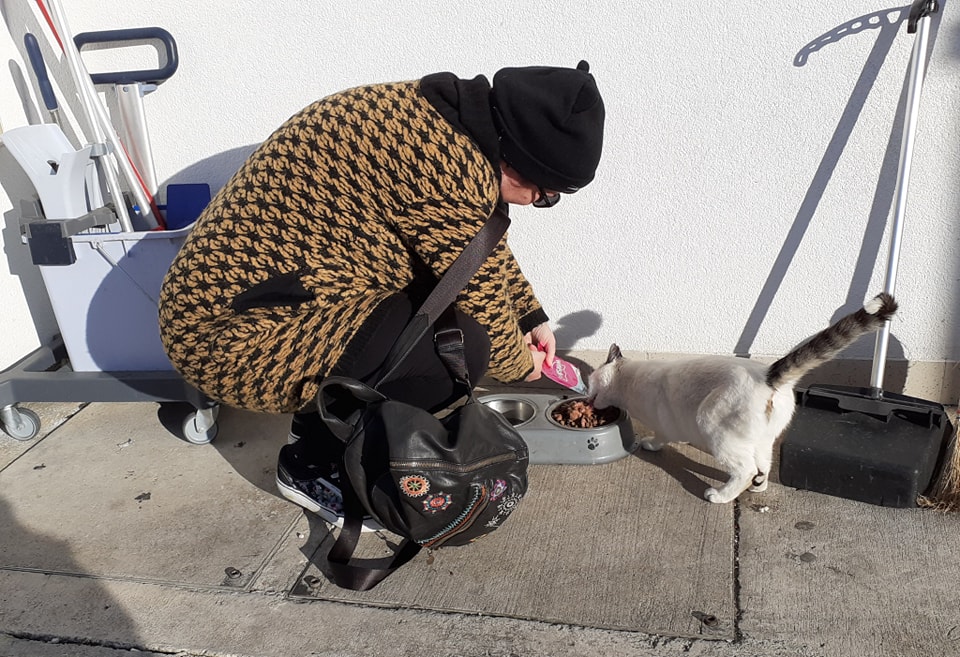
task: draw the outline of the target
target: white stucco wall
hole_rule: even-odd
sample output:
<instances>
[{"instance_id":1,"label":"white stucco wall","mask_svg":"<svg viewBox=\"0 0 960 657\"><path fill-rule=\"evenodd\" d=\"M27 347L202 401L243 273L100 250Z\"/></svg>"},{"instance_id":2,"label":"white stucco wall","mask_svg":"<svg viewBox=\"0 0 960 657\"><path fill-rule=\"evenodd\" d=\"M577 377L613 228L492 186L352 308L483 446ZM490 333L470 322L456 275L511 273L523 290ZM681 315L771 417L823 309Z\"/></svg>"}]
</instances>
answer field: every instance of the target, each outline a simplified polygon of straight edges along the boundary
<instances>
[{"instance_id":1,"label":"white stucco wall","mask_svg":"<svg viewBox=\"0 0 960 657\"><path fill-rule=\"evenodd\" d=\"M778 355L883 287L908 64L914 39L891 4L864 0L697 3L478 2L246 2L149 0L71 0L64 5L72 32L158 25L173 33L179 46L180 71L145 100L159 179L222 185L247 150L298 109L322 95L361 83L415 78L443 69L468 77L515 65L575 65L582 57L590 62L607 106L605 152L595 183L550 211L516 208L510 243L558 329L562 347L604 350L614 340L627 350ZM960 7L947 0L933 25L931 57L922 100L897 292L903 309L893 329L898 356L921 361L960 360L960 185ZM57 329L41 281L18 239L14 207L33 190L11 156L0 146L0 210L4 248L0 264L0 367L12 363ZM22 53L25 29L50 38L33 1L3 2L4 30L0 30L0 119L5 129L28 123L32 100L21 98L15 78L34 79ZM144 51L94 54L89 68L102 71L116 61L151 64ZM51 74L70 92L65 65L50 59ZM873 346L863 343L856 355L869 357Z\"/></svg>"}]
</instances>

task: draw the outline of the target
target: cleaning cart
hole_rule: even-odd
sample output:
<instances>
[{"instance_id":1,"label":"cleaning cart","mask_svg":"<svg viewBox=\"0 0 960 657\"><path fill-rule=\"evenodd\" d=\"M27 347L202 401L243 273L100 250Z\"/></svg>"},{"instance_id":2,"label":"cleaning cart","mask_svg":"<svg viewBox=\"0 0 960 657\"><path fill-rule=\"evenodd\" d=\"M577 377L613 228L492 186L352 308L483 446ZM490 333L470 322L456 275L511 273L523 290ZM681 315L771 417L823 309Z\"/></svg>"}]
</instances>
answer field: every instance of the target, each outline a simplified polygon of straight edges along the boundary
<instances>
[{"instance_id":1,"label":"cleaning cart","mask_svg":"<svg viewBox=\"0 0 960 657\"><path fill-rule=\"evenodd\" d=\"M28 245L33 263L39 267L60 332L50 341L0 373L0 430L17 440L32 440L41 430L38 414L18 405L24 402L186 402L194 409L186 413L181 426L184 439L195 444L208 443L216 437L218 404L183 380L166 357L159 338L158 297L164 275L189 232L193 221L210 198L207 185L169 185L166 207L156 203L157 185L141 99L177 71L177 49L173 36L158 27L85 33L71 38L57 1L48 2L53 15L48 21L74 71L87 117L95 127L93 143L75 147L60 128L57 106L36 38L28 34L24 41L44 102L54 122L17 128L3 134L4 143L31 178L40 198L22 200L19 209L22 239ZM79 57L80 49L146 44L156 45L162 65L153 70L87 74ZM116 127L109 125L93 85L112 85L117 108ZM118 171L127 179L129 193L120 189Z\"/></svg>"}]
</instances>

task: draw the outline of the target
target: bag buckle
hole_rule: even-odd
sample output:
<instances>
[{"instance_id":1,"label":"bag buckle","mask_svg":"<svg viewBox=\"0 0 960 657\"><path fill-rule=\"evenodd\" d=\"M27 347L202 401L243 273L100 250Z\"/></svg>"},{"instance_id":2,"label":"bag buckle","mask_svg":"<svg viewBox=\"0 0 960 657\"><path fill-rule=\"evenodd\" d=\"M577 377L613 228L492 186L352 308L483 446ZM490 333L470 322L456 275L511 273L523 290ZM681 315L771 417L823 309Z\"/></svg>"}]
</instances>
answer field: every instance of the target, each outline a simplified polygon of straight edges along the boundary
<instances>
[{"instance_id":1,"label":"bag buckle","mask_svg":"<svg viewBox=\"0 0 960 657\"><path fill-rule=\"evenodd\" d=\"M434 341L440 351L451 346L464 343L464 336L463 331L459 328L445 328L435 332Z\"/></svg>"}]
</instances>

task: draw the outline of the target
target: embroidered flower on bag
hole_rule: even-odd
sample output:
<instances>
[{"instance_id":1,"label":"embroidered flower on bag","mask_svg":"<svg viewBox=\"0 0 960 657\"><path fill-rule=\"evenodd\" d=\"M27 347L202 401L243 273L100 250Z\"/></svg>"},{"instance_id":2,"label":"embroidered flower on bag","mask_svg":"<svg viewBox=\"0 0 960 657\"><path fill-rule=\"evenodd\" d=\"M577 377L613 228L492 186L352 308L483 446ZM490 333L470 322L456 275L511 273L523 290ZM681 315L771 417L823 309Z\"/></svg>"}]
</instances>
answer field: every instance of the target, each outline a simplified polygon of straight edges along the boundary
<instances>
[{"instance_id":1,"label":"embroidered flower on bag","mask_svg":"<svg viewBox=\"0 0 960 657\"><path fill-rule=\"evenodd\" d=\"M399 483L401 491L408 496L416 498L424 495L430 490L430 482L422 475L408 475L400 478Z\"/></svg>"},{"instance_id":2,"label":"embroidered flower on bag","mask_svg":"<svg viewBox=\"0 0 960 657\"><path fill-rule=\"evenodd\" d=\"M494 528L498 527L513 511L522 499L522 493L505 496L498 506L496 515L489 521L486 524L487 527Z\"/></svg>"},{"instance_id":3,"label":"embroidered flower on bag","mask_svg":"<svg viewBox=\"0 0 960 657\"><path fill-rule=\"evenodd\" d=\"M435 513L444 510L449 507L452 502L452 495L441 492L434 495L428 495L423 501L423 508L425 512Z\"/></svg>"},{"instance_id":4,"label":"embroidered flower on bag","mask_svg":"<svg viewBox=\"0 0 960 657\"><path fill-rule=\"evenodd\" d=\"M498 511L497 516L507 516L513 511L522 499L522 494L513 494L504 498L498 506Z\"/></svg>"},{"instance_id":5,"label":"embroidered flower on bag","mask_svg":"<svg viewBox=\"0 0 960 657\"><path fill-rule=\"evenodd\" d=\"M495 501L501 497L505 493L507 489L507 483L503 480L498 479L494 483L491 491L490 498L491 501Z\"/></svg>"}]
</instances>

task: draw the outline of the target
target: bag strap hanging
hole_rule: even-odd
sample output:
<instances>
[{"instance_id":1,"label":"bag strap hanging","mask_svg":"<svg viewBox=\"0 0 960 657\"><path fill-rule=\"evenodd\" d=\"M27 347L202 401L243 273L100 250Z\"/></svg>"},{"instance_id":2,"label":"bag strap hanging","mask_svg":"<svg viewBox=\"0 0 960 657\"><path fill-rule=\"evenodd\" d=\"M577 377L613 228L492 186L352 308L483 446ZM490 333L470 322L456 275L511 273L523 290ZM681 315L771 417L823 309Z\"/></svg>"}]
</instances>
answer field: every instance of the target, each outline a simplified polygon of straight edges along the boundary
<instances>
[{"instance_id":1,"label":"bag strap hanging","mask_svg":"<svg viewBox=\"0 0 960 657\"><path fill-rule=\"evenodd\" d=\"M472 395L472 387L466 362L464 338L463 333L458 324L452 303L443 312L434 325L436 350L439 357L455 381L466 389L468 394Z\"/></svg>"},{"instance_id":2,"label":"bag strap hanging","mask_svg":"<svg viewBox=\"0 0 960 657\"><path fill-rule=\"evenodd\" d=\"M368 560L368 565L359 565L351 562L362 531L362 519L364 511L360 501L349 485L343 489L345 515L343 525L337 538L326 558L334 582L338 587L359 591L370 590L397 569L409 561L420 552L421 546L412 540L404 539L396 553L390 557Z\"/></svg>"},{"instance_id":3,"label":"bag strap hanging","mask_svg":"<svg viewBox=\"0 0 960 657\"><path fill-rule=\"evenodd\" d=\"M398 366L428 331L435 326L438 354L456 380L471 390L465 358L462 332L457 325L452 305L456 298L499 242L510 224L510 219L501 208L497 207L489 219L456 259L404 329L385 360L385 373L373 387L375 388L389 379ZM362 529L363 506L348 482L342 489L344 504L344 523L339 535L327 556L327 562L334 581L339 587L361 591L369 590L420 552L420 545L408 539L402 542L399 549L393 556L369 565L351 563ZM326 418L324 405L320 404L321 417Z\"/></svg>"},{"instance_id":4,"label":"bag strap hanging","mask_svg":"<svg viewBox=\"0 0 960 657\"><path fill-rule=\"evenodd\" d=\"M498 206L480 230L451 265L397 339L385 360L384 373L373 387L377 387L388 380L407 355L437 321L445 309L452 304L502 238L510 224L510 220L506 213Z\"/></svg>"}]
</instances>

